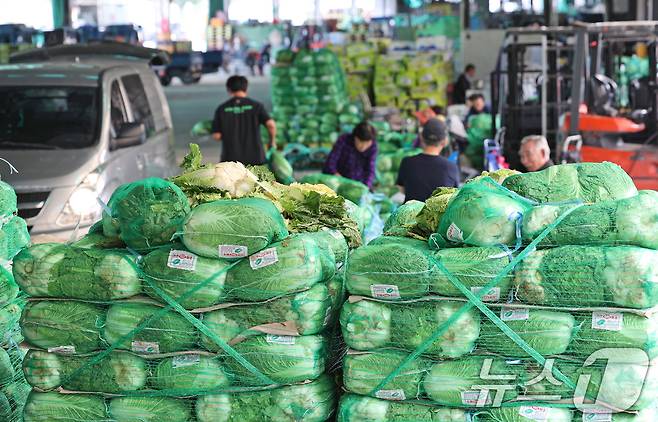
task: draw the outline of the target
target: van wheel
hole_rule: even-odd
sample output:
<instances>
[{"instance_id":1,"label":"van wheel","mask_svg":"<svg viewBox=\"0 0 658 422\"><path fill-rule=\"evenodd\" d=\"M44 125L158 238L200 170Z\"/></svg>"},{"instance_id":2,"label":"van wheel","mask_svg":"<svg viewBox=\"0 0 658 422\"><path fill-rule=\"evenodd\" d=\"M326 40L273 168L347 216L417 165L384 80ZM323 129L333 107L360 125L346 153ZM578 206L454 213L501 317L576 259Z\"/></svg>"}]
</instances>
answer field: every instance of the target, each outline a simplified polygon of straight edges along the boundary
<instances>
[{"instance_id":1,"label":"van wheel","mask_svg":"<svg viewBox=\"0 0 658 422\"><path fill-rule=\"evenodd\" d=\"M167 74L159 78L162 86L169 86L171 83L172 79L170 75Z\"/></svg>"}]
</instances>

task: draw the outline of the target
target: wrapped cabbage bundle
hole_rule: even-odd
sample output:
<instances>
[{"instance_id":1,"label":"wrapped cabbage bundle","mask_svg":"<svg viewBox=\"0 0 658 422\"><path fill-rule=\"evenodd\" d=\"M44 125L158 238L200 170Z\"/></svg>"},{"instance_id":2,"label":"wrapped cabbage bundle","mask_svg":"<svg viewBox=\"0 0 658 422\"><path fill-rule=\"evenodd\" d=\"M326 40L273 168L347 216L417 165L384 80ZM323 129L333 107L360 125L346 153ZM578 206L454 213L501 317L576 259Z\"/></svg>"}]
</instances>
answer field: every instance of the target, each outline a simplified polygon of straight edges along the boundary
<instances>
[{"instance_id":1,"label":"wrapped cabbage bundle","mask_svg":"<svg viewBox=\"0 0 658 422\"><path fill-rule=\"evenodd\" d=\"M514 400L517 396L515 381L522 372L523 368L519 365L510 364L501 358L480 356L470 356L461 359L437 362L432 366L424 379L423 387L430 399L439 405L461 407L475 407L479 400L484 400L484 404L491 405L494 399L493 390L484 398L479 395L482 391L473 387L479 385L511 385L515 387L504 391L503 402ZM483 380L482 373L493 375ZM494 374L498 378L492 379Z\"/></svg>"},{"instance_id":2,"label":"wrapped cabbage bundle","mask_svg":"<svg viewBox=\"0 0 658 422\"><path fill-rule=\"evenodd\" d=\"M431 252L432 256L444 266L450 273L475 294L479 292L481 288L489 284L510 262L510 257L504 253L501 248L493 247L470 247L468 248L449 248ZM461 292L449 279L444 272L437 268L432 287L432 291L441 295L456 297L464 297ZM483 300L488 301L506 300L512 283L512 276L508 275L502 278L499 282Z\"/></svg>"},{"instance_id":3,"label":"wrapped cabbage bundle","mask_svg":"<svg viewBox=\"0 0 658 422\"><path fill-rule=\"evenodd\" d=\"M0 266L0 307L4 306L14 300L18 295L19 291L19 287L15 281L15 279L11 272Z\"/></svg>"},{"instance_id":4,"label":"wrapped cabbage bundle","mask_svg":"<svg viewBox=\"0 0 658 422\"><path fill-rule=\"evenodd\" d=\"M390 236L406 236L416 224L416 217L426 204L420 201L412 200L402 205L395 211L391 215L386 221L384 228L384 234Z\"/></svg>"},{"instance_id":5,"label":"wrapped cabbage bundle","mask_svg":"<svg viewBox=\"0 0 658 422\"><path fill-rule=\"evenodd\" d=\"M48 392L44 393L32 391L28 397L24 408L23 419L24 422L80 421L105 421L109 419L106 406L105 401L102 397L94 395L65 394L61 394L54 392Z\"/></svg>"},{"instance_id":6,"label":"wrapped cabbage bundle","mask_svg":"<svg viewBox=\"0 0 658 422\"><path fill-rule=\"evenodd\" d=\"M334 255L336 264L341 264L346 260L348 253L348 244L343 234L338 230L325 227L322 229L315 232L310 232L304 233L304 235L315 240L320 248L326 251L331 251Z\"/></svg>"},{"instance_id":7,"label":"wrapped cabbage bundle","mask_svg":"<svg viewBox=\"0 0 658 422\"><path fill-rule=\"evenodd\" d=\"M325 422L334 411L335 401L335 387L328 376L324 375L313 382L258 391L202 395L197 398L195 406L196 421L201 422L235 422L268 420L273 421Z\"/></svg>"},{"instance_id":8,"label":"wrapped cabbage bundle","mask_svg":"<svg viewBox=\"0 0 658 422\"><path fill-rule=\"evenodd\" d=\"M564 164L549 167L544 170L508 176L503 183L504 187L526 198L541 203L580 200L586 203L591 203L608 200L613 200L631 197L637 195L637 190L632 180L622 168L615 164L608 162L590 163Z\"/></svg>"},{"instance_id":9,"label":"wrapped cabbage bundle","mask_svg":"<svg viewBox=\"0 0 658 422\"><path fill-rule=\"evenodd\" d=\"M319 283L307 290L291 295L260 303L236 304L205 313L203 317L203 322L206 327L227 343L240 339L263 334L268 328L272 330L282 329L300 335L310 335L320 333L331 320L335 300L340 295L341 283L337 280L327 284ZM205 348L211 351L221 350L211 339L202 334L201 342Z\"/></svg>"},{"instance_id":10,"label":"wrapped cabbage bundle","mask_svg":"<svg viewBox=\"0 0 658 422\"><path fill-rule=\"evenodd\" d=\"M13 215L17 210L17 197L13 187L6 183L7 182L0 181L0 219L3 223L10 220L13 216Z\"/></svg>"},{"instance_id":11,"label":"wrapped cabbage bundle","mask_svg":"<svg viewBox=\"0 0 658 422\"><path fill-rule=\"evenodd\" d=\"M351 392L362 395L370 395L382 380L386 377L407 357L408 353L394 350L384 350L376 352L349 353L345 356L343 366L343 382L346 389ZM423 398L423 380L434 362L426 358L420 357L408 364L401 373L389 381L383 388L375 393L375 397L396 400L410 400Z\"/></svg>"},{"instance_id":12,"label":"wrapped cabbage bundle","mask_svg":"<svg viewBox=\"0 0 658 422\"><path fill-rule=\"evenodd\" d=\"M27 303L20 319L20 326L26 341L36 347L48 350L61 351L68 353L87 353L102 349L104 345L101 339L100 332L104 322L106 313L103 307L86 303L73 301L40 301Z\"/></svg>"},{"instance_id":13,"label":"wrapped cabbage bundle","mask_svg":"<svg viewBox=\"0 0 658 422\"><path fill-rule=\"evenodd\" d=\"M444 301L421 302L402 304L377 302L365 300L352 303L348 302L343 305L340 320L343 337L348 346L357 350L369 350L387 347L392 347L413 350L422 344L436 331L439 326L450 318L465 303ZM480 314L472 309L459 317L424 353L443 358L456 358L472 352L480 332Z\"/></svg>"},{"instance_id":14,"label":"wrapped cabbage bundle","mask_svg":"<svg viewBox=\"0 0 658 422\"><path fill-rule=\"evenodd\" d=\"M545 245L630 245L658 249L658 191L643 190L633 197L616 200L609 200L581 206L564 218L548 235L540 244ZM574 205L541 205L532 209L525 218L523 224L523 236L526 241L531 241L568 209Z\"/></svg>"},{"instance_id":15,"label":"wrapped cabbage bundle","mask_svg":"<svg viewBox=\"0 0 658 422\"><path fill-rule=\"evenodd\" d=\"M226 261L198 256L186 250L180 244L165 248L160 248L146 255L141 264L145 277L186 309L204 308L220 303L225 300L224 285L229 265ZM159 301L165 302L156 292L145 283L144 290L148 295ZM200 284L204 284L181 302L178 298L195 288Z\"/></svg>"},{"instance_id":16,"label":"wrapped cabbage bundle","mask_svg":"<svg viewBox=\"0 0 658 422\"><path fill-rule=\"evenodd\" d=\"M545 356L565 353L572 340L577 326L575 318L569 313L525 308L509 308L501 308L500 314L501 320L520 337L540 354ZM527 357L527 353L487 318L482 323L478 346L487 351L509 357Z\"/></svg>"},{"instance_id":17,"label":"wrapped cabbage bundle","mask_svg":"<svg viewBox=\"0 0 658 422\"><path fill-rule=\"evenodd\" d=\"M15 216L2 225L0 232L0 259L6 262L11 260L22 248L27 247L30 243L30 239L28 229L25 220L19 217Z\"/></svg>"},{"instance_id":18,"label":"wrapped cabbage bundle","mask_svg":"<svg viewBox=\"0 0 658 422\"><path fill-rule=\"evenodd\" d=\"M400 248L398 244L384 244L382 245L369 245L357 249L351 254L346 272L346 287L351 294L371 296L375 298L393 300L420 297L427 295L437 272L427 251L416 248Z\"/></svg>"},{"instance_id":19,"label":"wrapped cabbage bundle","mask_svg":"<svg viewBox=\"0 0 658 422\"><path fill-rule=\"evenodd\" d=\"M156 178L148 178L119 186L112 195L102 216L104 235L108 237L118 237L129 247L138 250L146 250L169 243L172 237L177 231L190 210L188 199L178 186L165 180Z\"/></svg>"},{"instance_id":20,"label":"wrapped cabbage bundle","mask_svg":"<svg viewBox=\"0 0 658 422\"><path fill-rule=\"evenodd\" d=\"M574 307L587 306L604 306L608 305L632 308L649 308L658 304L658 266L652 264L658 260L658 251L630 246L564 246L556 248L535 251L517 266L515 272L515 281L518 298L524 302L541 305Z\"/></svg>"},{"instance_id":21,"label":"wrapped cabbage bundle","mask_svg":"<svg viewBox=\"0 0 658 422\"><path fill-rule=\"evenodd\" d=\"M390 244L394 244L401 248L408 247L412 247L419 248L427 252L429 251L428 245L425 241L413 238L408 237L394 236L386 236L382 235L372 240L367 244L370 246L374 246Z\"/></svg>"},{"instance_id":22,"label":"wrapped cabbage bundle","mask_svg":"<svg viewBox=\"0 0 658 422\"><path fill-rule=\"evenodd\" d=\"M230 381L224 370L223 366L217 357L195 354L186 354L165 358L159 361L153 369L150 383L155 389L162 390L170 390L175 391L179 395L186 390L199 391L206 391L220 389L229 385Z\"/></svg>"},{"instance_id":23,"label":"wrapped cabbage bundle","mask_svg":"<svg viewBox=\"0 0 658 422\"><path fill-rule=\"evenodd\" d=\"M503 407L485 410L478 413L478 421L487 422L526 422L534 420L548 422L568 422L577 421L574 418L574 411L568 408L562 407L538 406L513 406L509 407Z\"/></svg>"},{"instance_id":24,"label":"wrapped cabbage bundle","mask_svg":"<svg viewBox=\"0 0 658 422\"><path fill-rule=\"evenodd\" d=\"M234 298L247 301L260 301L308 289L317 283L331 278L335 272L335 263L334 256L323 251L313 239L301 234L271 245L266 249L250 256L229 270L225 283L225 292L228 298Z\"/></svg>"},{"instance_id":25,"label":"wrapped cabbage bundle","mask_svg":"<svg viewBox=\"0 0 658 422\"><path fill-rule=\"evenodd\" d=\"M139 390L145 388L147 379L147 363L143 358L127 352L113 352L96 364L85 366L91 357L68 356L36 350L29 350L23 363L23 371L26 379L29 384L41 390L53 390L61 387L65 389L74 391L115 393ZM75 371L77 375L71 377Z\"/></svg>"},{"instance_id":26,"label":"wrapped cabbage bundle","mask_svg":"<svg viewBox=\"0 0 658 422\"><path fill-rule=\"evenodd\" d=\"M517 221L533 207L531 202L503 188L489 177L484 177L478 180L464 185L450 202L439 224L437 232L430 240L430 244L436 242L435 247L466 245L480 246L514 245L517 241Z\"/></svg>"},{"instance_id":27,"label":"wrapped cabbage bundle","mask_svg":"<svg viewBox=\"0 0 658 422\"><path fill-rule=\"evenodd\" d=\"M189 400L167 397L147 397L120 397L111 399L108 408L108 412L110 416L111 420L118 422L159 422L163 421L172 422L187 422L193 419L191 406Z\"/></svg>"},{"instance_id":28,"label":"wrapped cabbage bundle","mask_svg":"<svg viewBox=\"0 0 658 422\"><path fill-rule=\"evenodd\" d=\"M445 212L450 201L456 194L458 190L457 188L440 187L433 192L430 198L427 199L424 206L416 216L417 224L413 231L417 234L425 238L436 232L442 217Z\"/></svg>"},{"instance_id":29,"label":"wrapped cabbage bundle","mask_svg":"<svg viewBox=\"0 0 658 422\"><path fill-rule=\"evenodd\" d=\"M625 312L598 310L599 311L578 313L577 317L579 329L575 334L574 339L569 350L570 354L575 354L585 357L601 349L638 349L644 351L651 358L658 357L658 314L652 313L647 316Z\"/></svg>"},{"instance_id":30,"label":"wrapped cabbage bundle","mask_svg":"<svg viewBox=\"0 0 658 422\"><path fill-rule=\"evenodd\" d=\"M84 249L57 243L45 243L35 245L20 252L14 259L13 272L19 286L28 294L35 297L66 298L103 301L127 298L141 293L141 281L133 256L127 252L116 250Z\"/></svg>"},{"instance_id":31,"label":"wrapped cabbage bundle","mask_svg":"<svg viewBox=\"0 0 658 422\"><path fill-rule=\"evenodd\" d=\"M228 260L235 260L249 256L265 248L271 243L283 240L288 234L285 223L279 211L271 201L260 198L242 198L234 200L229 199L210 202L197 206L187 217L184 222L182 232L182 241L189 250L196 254L211 258L220 258Z\"/></svg>"},{"instance_id":32,"label":"wrapped cabbage bundle","mask_svg":"<svg viewBox=\"0 0 658 422\"><path fill-rule=\"evenodd\" d=\"M184 318L179 313L169 310L164 315L151 319L144 328L134 333L118 345L119 349L131 350L136 353L151 354L166 353L190 350L195 350L198 338L196 329ZM140 303L115 303L108 308L103 331L103 338L108 344L113 345L130 333L142 323L163 310L158 306Z\"/></svg>"},{"instance_id":33,"label":"wrapped cabbage bundle","mask_svg":"<svg viewBox=\"0 0 658 422\"><path fill-rule=\"evenodd\" d=\"M317 335L309 336L301 336L273 335L269 334L257 337L252 337L234 345L233 348L259 370L275 382L282 384L289 384L317 378L324 372L327 354L327 340L322 336ZM231 357L225 356L225 368L227 372L237 385L258 385L263 383L250 372L237 361Z\"/></svg>"},{"instance_id":34,"label":"wrapped cabbage bundle","mask_svg":"<svg viewBox=\"0 0 658 422\"><path fill-rule=\"evenodd\" d=\"M384 400L353 394L347 394L342 396L338 410L338 422L452 422L463 422L468 421L468 415L465 410L449 408L428 406L423 404L403 403L388 400Z\"/></svg>"}]
</instances>

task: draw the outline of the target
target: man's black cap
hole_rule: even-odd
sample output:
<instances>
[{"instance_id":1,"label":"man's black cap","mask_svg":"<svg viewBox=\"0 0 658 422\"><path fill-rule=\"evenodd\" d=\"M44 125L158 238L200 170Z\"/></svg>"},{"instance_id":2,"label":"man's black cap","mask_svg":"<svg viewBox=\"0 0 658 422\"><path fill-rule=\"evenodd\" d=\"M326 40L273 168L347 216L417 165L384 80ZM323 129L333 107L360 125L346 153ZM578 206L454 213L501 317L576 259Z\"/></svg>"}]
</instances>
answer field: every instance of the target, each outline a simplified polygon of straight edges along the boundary
<instances>
[{"instance_id":1,"label":"man's black cap","mask_svg":"<svg viewBox=\"0 0 658 422\"><path fill-rule=\"evenodd\" d=\"M435 118L431 118L424 124L422 130L421 134L423 139L428 142L438 142L444 140L447 136L447 128L444 122L440 120Z\"/></svg>"}]
</instances>

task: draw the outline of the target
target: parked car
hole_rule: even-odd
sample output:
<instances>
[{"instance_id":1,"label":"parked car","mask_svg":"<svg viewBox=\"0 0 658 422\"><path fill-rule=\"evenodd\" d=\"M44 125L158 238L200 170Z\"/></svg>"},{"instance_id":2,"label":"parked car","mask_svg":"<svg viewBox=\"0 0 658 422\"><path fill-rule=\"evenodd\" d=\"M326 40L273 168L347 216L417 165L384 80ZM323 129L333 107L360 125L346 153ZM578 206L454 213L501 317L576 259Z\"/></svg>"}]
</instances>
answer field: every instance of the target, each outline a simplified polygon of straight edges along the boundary
<instances>
[{"instance_id":1,"label":"parked car","mask_svg":"<svg viewBox=\"0 0 658 422\"><path fill-rule=\"evenodd\" d=\"M0 167L1 178L14 187L18 196L19 215L26 219L33 241L65 241L85 233L90 225L99 219L103 204L120 184L146 177L169 177L175 173L175 159L172 122L168 105L160 84L146 61L100 54L97 47L92 47L96 54L88 56L77 54L75 60L65 54L68 46L61 46L44 61L34 61L35 55L26 54L11 57L14 64L0 67L0 156L15 166L20 173L12 173ZM71 46L70 51L80 52L81 46Z\"/></svg>"},{"instance_id":2,"label":"parked car","mask_svg":"<svg viewBox=\"0 0 658 422\"><path fill-rule=\"evenodd\" d=\"M202 72L204 63L202 54L199 52L175 52L170 55L171 62L167 64L165 68L158 71L158 76L162 85L166 86L170 85L172 79L176 77L180 79L183 84L191 84L198 83L202 76Z\"/></svg>"}]
</instances>

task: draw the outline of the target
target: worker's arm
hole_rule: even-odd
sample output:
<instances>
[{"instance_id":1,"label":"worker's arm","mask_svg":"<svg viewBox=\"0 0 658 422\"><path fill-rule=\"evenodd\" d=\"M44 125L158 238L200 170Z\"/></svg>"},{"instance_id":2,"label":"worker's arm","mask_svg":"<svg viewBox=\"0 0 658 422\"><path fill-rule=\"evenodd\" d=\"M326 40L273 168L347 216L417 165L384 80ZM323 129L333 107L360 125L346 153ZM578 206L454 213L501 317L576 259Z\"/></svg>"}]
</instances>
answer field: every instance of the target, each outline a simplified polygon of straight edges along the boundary
<instances>
[{"instance_id":1,"label":"worker's arm","mask_svg":"<svg viewBox=\"0 0 658 422\"><path fill-rule=\"evenodd\" d=\"M265 122L265 125L269 134L269 147L272 149L276 149L276 124L274 120L270 119Z\"/></svg>"},{"instance_id":2,"label":"worker's arm","mask_svg":"<svg viewBox=\"0 0 658 422\"><path fill-rule=\"evenodd\" d=\"M212 134L212 138L216 141L221 141L221 137L222 137L221 133L217 132L213 133Z\"/></svg>"},{"instance_id":3,"label":"worker's arm","mask_svg":"<svg viewBox=\"0 0 658 422\"><path fill-rule=\"evenodd\" d=\"M366 180L366 184L371 190L376 176L376 167L377 151L378 151L376 142L374 143L370 152L371 155L369 157L367 173Z\"/></svg>"},{"instance_id":4,"label":"worker's arm","mask_svg":"<svg viewBox=\"0 0 658 422\"><path fill-rule=\"evenodd\" d=\"M406 159L403 159L400 165L396 181L396 184L399 189L401 193L405 194L405 190L404 185L405 185L406 169L407 165L406 164Z\"/></svg>"}]
</instances>

